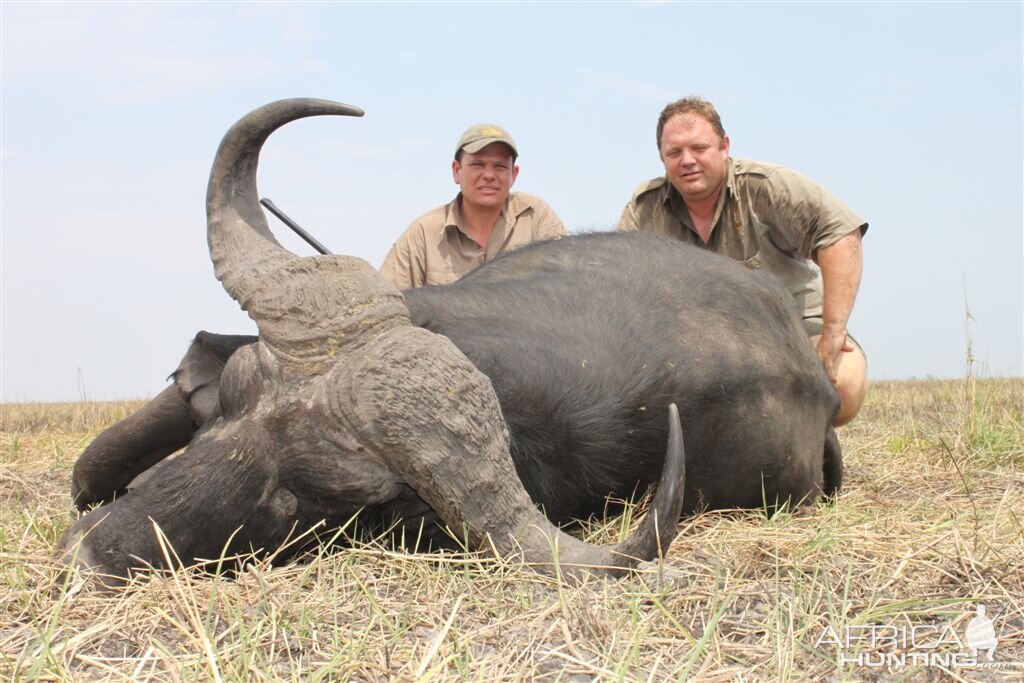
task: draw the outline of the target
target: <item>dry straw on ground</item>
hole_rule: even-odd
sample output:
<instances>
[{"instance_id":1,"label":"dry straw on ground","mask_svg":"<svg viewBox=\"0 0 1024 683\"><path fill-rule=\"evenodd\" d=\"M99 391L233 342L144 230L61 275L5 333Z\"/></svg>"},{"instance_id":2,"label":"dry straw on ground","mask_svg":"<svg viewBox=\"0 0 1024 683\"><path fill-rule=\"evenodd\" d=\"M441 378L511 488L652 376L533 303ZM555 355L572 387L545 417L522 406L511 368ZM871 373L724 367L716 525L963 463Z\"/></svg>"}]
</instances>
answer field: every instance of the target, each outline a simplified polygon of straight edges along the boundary
<instances>
[{"instance_id":1,"label":"dry straw on ground","mask_svg":"<svg viewBox=\"0 0 1024 683\"><path fill-rule=\"evenodd\" d=\"M626 580L570 585L536 574L512 561L473 556L408 555L371 545L278 568L259 561L233 579L181 573L147 579L115 595L97 593L73 580L62 582L50 555L57 539L73 519L68 494L70 469L77 454L96 433L137 406L129 404L3 405L0 420L0 676L4 680L139 681L702 680L1024 680L1024 380L973 380L954 382L875 383L859 420L841 432L848 477L839 501L766 518L758 512L714 513L683 521L680 536L666 556L664 581L654 570ZM986 605L998 642L992 666L963 668L950 659L962 639L977 604ZM630 522L619 518L589 529L595 543L614 540Z\"/></svg>"}]
</instances>

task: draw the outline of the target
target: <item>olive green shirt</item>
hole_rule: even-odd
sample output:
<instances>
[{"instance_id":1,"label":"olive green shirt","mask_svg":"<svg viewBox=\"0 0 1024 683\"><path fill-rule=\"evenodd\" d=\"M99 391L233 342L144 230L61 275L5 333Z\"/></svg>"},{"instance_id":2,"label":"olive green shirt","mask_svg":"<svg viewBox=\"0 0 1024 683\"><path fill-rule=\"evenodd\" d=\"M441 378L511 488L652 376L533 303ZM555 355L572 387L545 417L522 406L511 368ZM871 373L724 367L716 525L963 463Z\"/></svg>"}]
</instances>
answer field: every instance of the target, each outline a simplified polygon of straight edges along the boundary
<instances>
[{"instance_id":1,"label":"olive green shirt","mask_svg":"<svg viewBox=\"0 0 1024 683\"><path fill-rule=\"evenodd\" d=\"M818 249L829 246L854 230L866 231L869 224L832 194L806 177L786 168L764 163L730 158L724 187L718 198L708 242L704 243L697 231L682 197L665 176L641 184L626 206L618 225L619 231L642 230L677 238L733 259L752 269L764 269L779 278L794 297L805 318L822 316L822 279L820 270L812 258Z\"/></svg>"},{"instance_id":2,"label":"olive green shirt","mask_svg":"<svg viewBox=\"0 0 1024 683\"><path fill-rule=\"evenodd\" d=\"M540 198L525 193L511 193L492 232L486 250L464 232L458 195L452 202L434 209L414 220L392 247L379 271L398 288L403 289L454 282L473 269L503 253L535 241L566 236L566 230L561 220L550 206Z\"/></svg>"}]
</instances>

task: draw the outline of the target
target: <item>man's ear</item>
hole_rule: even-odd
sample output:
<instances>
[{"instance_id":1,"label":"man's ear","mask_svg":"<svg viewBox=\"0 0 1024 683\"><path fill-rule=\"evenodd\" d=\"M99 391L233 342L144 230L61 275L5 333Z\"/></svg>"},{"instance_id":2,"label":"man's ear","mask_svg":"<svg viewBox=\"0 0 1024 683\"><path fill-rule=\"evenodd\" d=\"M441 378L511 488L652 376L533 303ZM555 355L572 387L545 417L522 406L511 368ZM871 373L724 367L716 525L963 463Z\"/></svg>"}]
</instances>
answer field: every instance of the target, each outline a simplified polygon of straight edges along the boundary
<instances>
[{"instance_id":1,"label":"man's ear","mask_svg":"<svg viewBox=\"0 0 1024 683\"><path fill-rule=\"evenodd\" d=\"M459 177L459 173L461 166L458 160L453 160L452 165L452 171L453 179L456 184L460 184Z\"/></svg>"},{"instance_id":2,"label":"man's ear","mask_svg":"<svg viewBox=\"0 0 1024 683\"><path fill-rule=\"evenodd\" d=\"M514 163L512 170L512 179L510 183L510 187L514 184L517 178L519 171L519 166Z\"/></svg>"}]
</instances>

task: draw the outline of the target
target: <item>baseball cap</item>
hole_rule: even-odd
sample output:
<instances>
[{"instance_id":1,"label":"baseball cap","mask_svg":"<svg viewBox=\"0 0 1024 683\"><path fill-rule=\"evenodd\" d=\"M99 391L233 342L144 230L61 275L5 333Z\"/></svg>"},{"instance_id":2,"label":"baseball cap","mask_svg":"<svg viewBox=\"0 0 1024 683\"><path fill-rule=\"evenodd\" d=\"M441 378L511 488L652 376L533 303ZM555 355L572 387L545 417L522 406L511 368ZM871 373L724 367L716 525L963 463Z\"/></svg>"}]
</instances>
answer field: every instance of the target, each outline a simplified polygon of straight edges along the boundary
<instances>
[{"instance_id":1,"label":"baseball cap","mask_svg":"<svg viewBox=\"0 0 1024 683\"><path fill-rule=\"evenodd\" d=\"M472 154L478 152L488 145L497 142L504 143L510 147L514 157L518 157L518 151L513 139L505 129L495 124L481 123L472 126L464 132L458 142L455 152L456 158L461 150Z\"/></svg>"}]
</instances>

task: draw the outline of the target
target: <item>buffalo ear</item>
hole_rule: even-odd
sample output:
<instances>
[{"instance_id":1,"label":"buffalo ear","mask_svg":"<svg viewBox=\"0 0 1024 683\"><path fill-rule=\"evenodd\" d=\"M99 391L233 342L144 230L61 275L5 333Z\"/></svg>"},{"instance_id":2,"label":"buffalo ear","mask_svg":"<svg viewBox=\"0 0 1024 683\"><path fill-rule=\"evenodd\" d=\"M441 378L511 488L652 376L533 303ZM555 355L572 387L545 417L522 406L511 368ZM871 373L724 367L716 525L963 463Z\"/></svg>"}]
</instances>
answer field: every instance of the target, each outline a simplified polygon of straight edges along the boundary
<instances>
[{"instance_id":1,"label":"buffalo ear","mask_svg":"<svg viewBox=\"0 0 1024 683\"><path fill-rule=\"evenodd\" d=\"M230 357L240 348L258 341L258 337L247 335L225 335L199 331L185 355L171 376L181 393L188 403L193 419L197 426L204 424L219 411L219 394L221 377L225 366Z\"/></svg>"}]
</instances>

